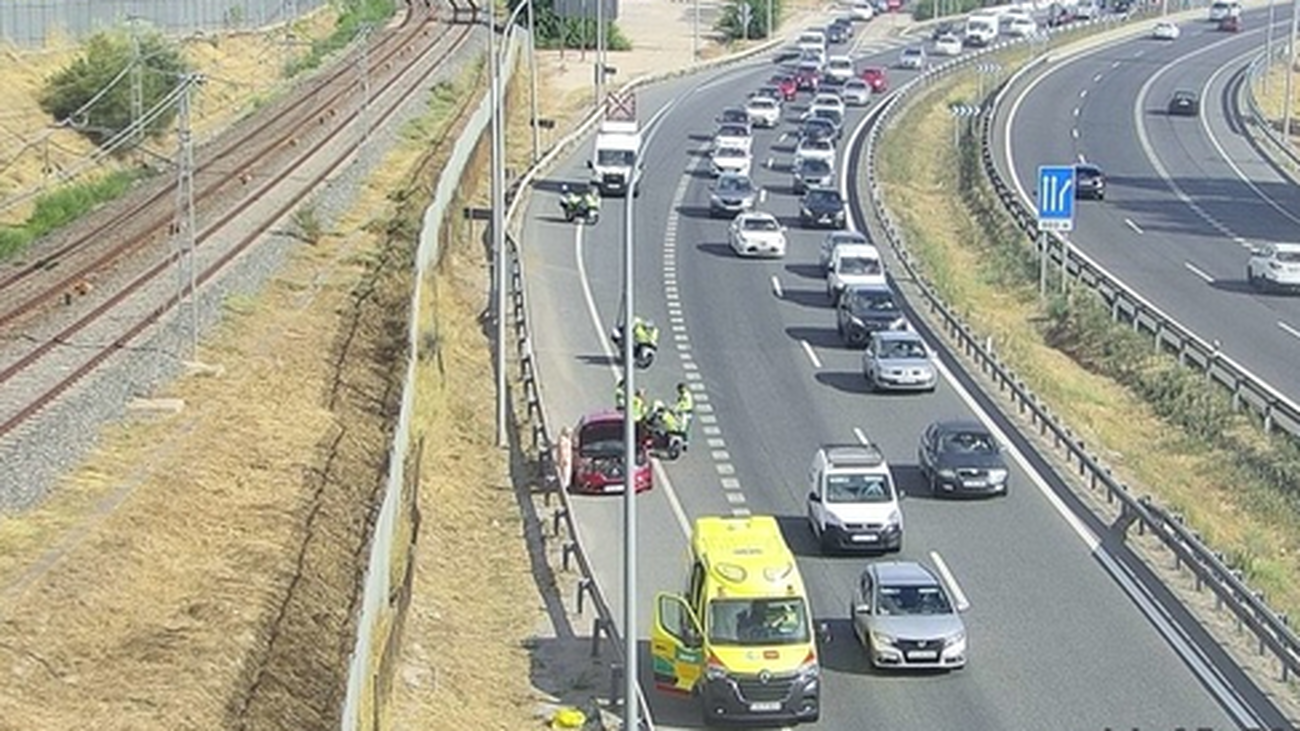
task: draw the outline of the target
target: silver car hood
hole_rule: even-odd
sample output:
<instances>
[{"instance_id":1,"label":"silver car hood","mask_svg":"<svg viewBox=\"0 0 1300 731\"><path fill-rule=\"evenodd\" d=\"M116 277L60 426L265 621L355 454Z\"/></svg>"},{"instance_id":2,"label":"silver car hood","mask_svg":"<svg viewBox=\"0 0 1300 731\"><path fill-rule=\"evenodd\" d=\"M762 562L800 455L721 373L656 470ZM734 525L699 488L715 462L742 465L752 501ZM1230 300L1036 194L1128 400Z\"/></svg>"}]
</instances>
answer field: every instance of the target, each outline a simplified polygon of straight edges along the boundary
<instances>
[{"instance_id":1,"label":"silver car hood","mask_svg":"<svg viewBox=\"0 0 1300 731\"><path fill-rule=\"evenodd\" d=\"M915 639L936 640L945 638L964 630L964 625L958 614L944 614L940 615L911 615L891 616L867 615L867 626L870 630L883 633L898 639Z\"/></svg>"}]
</instances>

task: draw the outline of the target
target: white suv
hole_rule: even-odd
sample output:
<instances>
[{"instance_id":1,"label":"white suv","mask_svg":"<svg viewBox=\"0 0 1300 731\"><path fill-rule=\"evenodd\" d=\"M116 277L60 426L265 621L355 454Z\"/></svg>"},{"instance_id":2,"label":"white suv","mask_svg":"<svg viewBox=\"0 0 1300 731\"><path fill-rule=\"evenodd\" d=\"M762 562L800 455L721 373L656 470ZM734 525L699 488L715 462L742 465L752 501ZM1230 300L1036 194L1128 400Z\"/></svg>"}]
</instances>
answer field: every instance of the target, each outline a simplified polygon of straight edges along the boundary
<instances>
[{"instance_id":1,"label":"white suv","mask_svg":"<svg viewBox=\"0 0 1300 731\"><path fill-rule=\"evenodd\" d=\"M868 445L825 445L819 448L814 456L808 477L807 510L811 531L819 541L823 553L845 550L898 551L902 548L903 520L900 503L901 494L896 488L889 465L877 446Z\"/></svg>"},{"instance_id":2,"label":"white suv","mask_svg":"<svg viewBox=\"0 0 1300 731\"><path fill-rule=\"evenodd\" d=\"M1300 243L1272 243L1259 247L1253 251L1247 266L1247 280L1253 286L1260 289L1275 289L1300 290Z\"/></svg>"}]
</instances>

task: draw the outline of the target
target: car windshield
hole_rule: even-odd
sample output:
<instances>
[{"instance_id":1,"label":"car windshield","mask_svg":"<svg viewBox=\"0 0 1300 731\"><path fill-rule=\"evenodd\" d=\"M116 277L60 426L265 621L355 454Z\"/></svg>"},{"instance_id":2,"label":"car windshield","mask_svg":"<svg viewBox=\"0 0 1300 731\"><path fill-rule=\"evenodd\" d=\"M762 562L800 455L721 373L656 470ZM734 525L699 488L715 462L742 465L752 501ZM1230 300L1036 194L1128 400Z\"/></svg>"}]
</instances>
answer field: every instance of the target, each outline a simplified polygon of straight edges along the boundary
<instances>
[{"instance_id":1,"label":"car windshield","mask_svg":"<svg viewBox=\"0 0 1300 731\"><path fill-rule=\"evenodd\" d=\"M823 152L828 152L833 150L833 144L828 140L808 140L801 144L804 151Z\"/></svg>"},{"instance_id":2,"label":"car windshield","mask_svg":"<svg viewBox=\"0 0 1300 731\"><path fill-rule=\"evenodd\" d=\"M908 339L886 341L882 343L879 352L880 357L885 360L920 359L928 357L925 347L920 341Z\"/></svg>"},{"instance_id":3,"label":"car windshield","mask_svg":"<svg viewBox=\"0 0 1300 731\"><path fill-rule=\"evenodd\" d=\"M831 206L841 206L841 199L838 191L830 189L823 189L810 191L807 199L809 204Z\"/></svg>"},{"instance_id":4,"label":"car windshield","mask_svg":"<svg viewBox=\"0 0 1300 731\"><path fill-rule=\"evenodd\" d=\"M765 217L750 217L743 220L743 229L747 231L766 232L779 231L779 225L775 220Z\"/></svg>"},{"instance_id":5,"label":"car windshield","mask_svg":"<svg viewBox=\"0 0 1300 731\"><path fill-rule=\"evenodd\" d=\"M620 456L624 453L623 425L619 420L585 425L578 434L579 455L585 457L610 456Z\"/></svg>"},{"instance_id":6,"label":"car windshield","mask_svg":"<svg viewBox=\"0 0 1300 731\"><path fill-rule=\"evenodd\" d=\"M889 502L892 498L890 487L884 474L832 474L827 477L826 486L826 500L830 503L876 503Z\"/></svg>"},{"instance_id":7,"label":"car windshield","mask_svg":"<svg viewBox=\"0 0 1300 731\"><path fill-rule=\"evenodd\" d=\"M813 109L813 115L811 119L820 120L824 120L833 125L840 123L844 117L838 110L824 107Z\"/></svg>"},{"instance_id":8,"label":"car windshield","mask_svg":"<svg viewBox=\"0 0 1300 731\"><path fill-rule=\"evenodd\" d=\"M802 158L798 166L798 174L808 177L823 177L831 173L830 165L825 159L819 158Z\"/></svg>"},{"instance_id":9,"label":"car windshield","mask_svg":"<svg viewBox=\"0 0 1300 731\"><path fill-rule=\"evenodd\" d=\"M1276 251L1273 258L1277 261L1283 263L1300 263L1300 251Z\"/></svg>"},{"instance_id":10,"label":"car windshield","mask_svg":"<svg viewBox=\"0 0 1300 731\"><path fill-rule=\"evenodd\" d=\"M803 599L799 597L780 597L774 598L741 599L715 599L709 603L707 632L711 643L721 645L763 646L807 643L810 639L810 633L807 610Z\"/></svg>"},{"instance_id":11,"label":"car windshield","mask_svg":"<svg viewBox=\"0 0 1300 731\"><path fill-rule=\"evenodd\" d=\"M866 83L860 80L851 80L845 84L844 89L847 90L865 90L867 87Z\"/></svg>"},{"instance_id":12,"label":"car windshield","mask_svg":"<svg viewBox=\"0 0 1300 731\"><path fill-rule=\"evenodd\" d=\"M880 262L876 259L858 256L849 256L840 258L838 269L839 273L846 275L875 275L881 273Z\"/></svg>"},{"instance_id":13,"label":"car windshield","mask_svg":"<svg viewBox=\"0 0 1300 731\"><path fill-rule=\"evenodd\" d=\"M862 289L851 291L849 307L856 312L893 313L898 311L898 306L890 292L883 290L875 290Z\"/></svg>"},{"instance_id":14,"label":"car windshield","mask_svg":"<svg viewBox=\"0 0 1300 731\"><path fill-rule=\"evenodd\" d=\"M942 451L949 453L989 454L997 452L997 448L993 438L988 433L969 431L961 431L943 435L941 446Z\"/></svg>"},{"instance_id":15,"label":"car windshield","mask_svg":"<svg viewBox=\"0 0 1300 731\"><path fill-rule=\"evenodd\" d=\"M806 76L818 74L818 67L814 64L801 64L798 70L798 74Z\"/></svg>"},{"instance_id":16,"label":"car windshield","mask_svg":"<svg viewBox=\"0 0 1300 731\"><path fill-rule=\"evenodd\" d=\"M883 616L942 615L953 613L953 608L942 588L935 584L928 585L883 585L879 588L878 613Z\"/></svg>"},{"instance_id":17,"label":"car windshield","mask_svg":"<svg viewBox=\"0 0 1300 731\"><path fill-rule=\"evenodd\" d=\"M748 131L745 127L738 125L725 125L718 129L718 137L748 137L749 135Z\"/></svg>"},{"instance_id":18,"label":"car windshield","mask_svg":"<svg viewBox=\"0 0 1300 731\"><path fill-rule=\"evenodd\" d=\"M724 177L719 180L717 187L718 192L733 193L746 193L752 191L753 187L748 178L731 176L733 177Z\"/></svg>"},{"instance_id":19,"label":"car windshield","mask_svg":"<svg viewBox=\"0 0 1300 731\"><path fill-rule=\"evenodd\" d=\"M762 110L770 109L774 107L775 103L772 99L765 97L760 97L752 100L749 105L751 109Z\"/></svg>"},{"instance_id":20,"label":"car windshield","mask_svg":"<svg viewBox=\"0 0 1300 731\"><path fill-rule=\"evenodd\" d=\"M907 48L901 53L905 57L918 57L923 55L922 49L916 48Z\"/></svg>"},{"instance_id":21,"label":"car windshield","mask_svg":"<svg viewBox=\"0 0 1300 731\"><path fill-rule=\"evenodd\" d=\"M849 59L831 59L828 63L830 67L838 69L851 69L853 64Z\"/></svg>"},{"instance_id":22,"label":"car windshield","mask_svg":"<svg viewBox=\"0 0 1300 731\"><path fill-rule=\"evenodd\" d=\"M735 147L724 147L718 149L715 153L715 157L728 158L743 158L747 156L747 154L743 149Z\"/></svg>"},{"instance_id":23,"label":"car windshield","mask_svg":"<svg viewBox=\"0 0 1300 731\"><path fill-rule=\"evenodd\" d=\"M597 151L597 157L596 164L600 166L605 166L612 167L616 166L629 167L633 165L635 160L635 153L630 150L613 150L603 149Z\"/></svg>"}]
</instances>

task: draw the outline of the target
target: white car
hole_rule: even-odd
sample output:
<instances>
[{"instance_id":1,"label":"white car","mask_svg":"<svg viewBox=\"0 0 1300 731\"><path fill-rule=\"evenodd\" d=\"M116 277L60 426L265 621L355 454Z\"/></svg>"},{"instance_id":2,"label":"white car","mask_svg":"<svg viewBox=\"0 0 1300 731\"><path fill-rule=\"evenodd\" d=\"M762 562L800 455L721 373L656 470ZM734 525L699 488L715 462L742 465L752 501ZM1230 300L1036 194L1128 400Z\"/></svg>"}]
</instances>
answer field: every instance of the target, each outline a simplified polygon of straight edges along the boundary
<instances>
[{"instance_id":1,"label":"white car","mask_svg":"<svg viewBox=\"0 0 1300 731\"><path fill-rule=\"evenodd\" d=\"M1274 243L1265 245L1253 250L1247 266L1247 280L1253 286L1260 289L1273 289L1300 290L1300 243Z\"/></svg>"},{"instance_id":2,"label":"white car","mask_svg":"<svg viewBox=\"0 0 1300 731\"><path fill-rule=\"evenodd\" d=\"M819 29L809 29L800 34L796 42L796 46L801 53L808 51L817 51L824 54L827 44L826 38L824 32Z\"/></svg>"},{"instance_id":3,"label":"white car","mask_svg":"<svg viewBox=\"0 0 1300 731\"><path fill-rule=\"evenodd\" d=\"M1208 17L1211 22L1217 22L1231 16L1240 15L1242 7L1239 2L1231 0L1216 0L1209 6Z\"/></svg>"},{"instance_id":4,"label":"white car","mask_svg":"<svg viewBox=\"0 0 1300 731\"><path fill-rule=\"evenodd\" d=\"M843 55L836 55L827 59L824 71L824 75L829 79L839 82L844 82L852 78L857 74L852 60L849 56Z\"/></svg>"},{"instance_id":5,"label":"white car","mask_svg":"<svg viewBox=\"0 0 1300 731\"><path fill-rule=\"evenodd\" d=\"M781 115L781 107L777 101L768 97L758 96L750 99L746 105L745 110L752 126L771 128L778 125Z\"/></svg>"},{"instance_id":6,"label":"white car","mask_svg":"<svg viewBox=\"0 0 1300 731\"><path fill-rule=\"evenodd\" d=\"M869 103L872 95L871 87L865 82L860 79L851 79L844 84L840 90L840 95L846 105L862 106Z\"/></svg>"},{"instance_id":7,"label":"white car","mask_svg":"<svg viewBox=\"0 0 1300 731\"><path fill-rule=\"evenodd\" d=\"M749 150L737 146L719 147L713 151L711 158L711 173L715 177L731 172L746 176L751 175L752 165L752 156Z\"/></svg>"},{"instance_id":8,"label":"white car","mask_svg":"<svg viewBox=\"0 0 1300 731\"><path fill-rule=\"evenodd\" d=\"M780 258L785 256L787 247L786 228L770 213L751 211L737 215L733 220L730 227L730 246L739 257L760 256Z\"/></svg>"},{"instance_id":9,"label":"white car","mask_svg":"<svg viewBox=\"0 0 1300 731\"><path fill-rule=\"evenodd\" d=\"M871 20L875 15L875 10L870 0L853 0L850 12L853 19L863 21Z\"/></svg>"},{"instance_id":10,"label":"white car","mask_svg":"<svg viewBox=\"0 0 1300 731\"><path fill-rule=\"evenodd\" d=\"M851 286L877 284L886 284L885 268L878 249L872 244L844 244L835 247L827 273L827 294L832 303L837 301L841 292Z\"/></svg>"},{"instance_id":11,"label":"white car","mask_svg":"<svg viewBox=\"0 0 1300 731\"><path fill-rule=\"evenodd\" d=\"M898 60L898 68L908 69L921 70L925 67L926 56L924 49L919 46L914 46L903 49Z\"/></svg>"},{"instance_id":12,"label":"white car","mask_svg":"<svg viewBox=\"0 0 1300 731\"><path fill-rule=\"evenodd\" d=\"M736 124L722 124L717 130L713 139L713 150L729 147L738 147L748 151L752 149L752 135L748 125Z\"/></svg>"},{"instance_id":13,"label":"white car","mask_svg":"<svg viewBox=\"0 0 1300 731\"><path fill-rule=\"evenodd\" d=\"M843 230L829 232L821 244L819 254L819 264L824 272L828 271L835 249L844 245L860 245L869 244L867 238L860 232Z\"/></svg>"},{"instance_id":14,"label":"white car","mask_svg":"<svg viewBox=\"0 0 1300 731\"><path fill-rule=\"evenodd\" d=\"M800 141L796 147L794 155L796 162L801 159L810 159L819 158L824 160L833 166L836 158L836 150L833 142L827 139L805 139Z\"/></svg>"},{"instance_id":15,"label":"white car","mask_svg":"<svg viewBox=\"0 0 1300 731\"><path fill-rule=\"evenodd\" d=\"M1080 2L1075 9L1075 17L1082 20L1092 20L1101 16L1102 10L1101 6L1096 2Z\"/></svg>"},{"instance_id":16,"label":"white car","mask_svg":"<svg viewBox=\"0 0 1300 731\"><path fill-rule=\"evenodd\" d=\"M839 93L829 92L819 92L814 96L809 105L807 113L803 116L806 118L813 116L814 111L821 108L826 108L834 110L843 115L846 111L845 101Z\"/></svg>"},{"instance_id":17,"label":"white car","mask_svg":"<svg viewBox=\"0 0 1300 731\"><path fill-rule=\"evenodd\" d=\"M937 56L944 56L948 57L957 56L961 54L963 47L962 41L958 36L951 34L945 34L935 39L933 45L933 53Z\"/></svg>"},{"instance_id":18,"label":"white car","mask_svg":"<svg viewBox=\"0 0 1300 731\"><path fill-rule=\"evenodd\" d=\"M903 518L899 491L894 481L891 468L879 448L874 445L828 445L818 448L808 472L808 495L806 503L810 528L823 553L853 550L880 551L897 551L901 549L903 536Z\"/></svg>"},{"instance_id":19,"label":"white car","mask_svg":"<svg viewBox=\"0 0 1300 731\"><path fill-rule=\"evenodd\" d=\"M1159 40L1168 40L1170 41L1178 39L1180 35L1180 30L1179 26L1172 22L1166 21L1159 21L1154 27L1152 33L1152 37Z\"/></svg>"},{"instance_id":20,"label":"white car","mask_svg":"<svg viewBox=\"0 0 1300 731\"><path fill-rule=\"evenodd\" d=\"M1024 38L1035 34L1038 29L1037 23L1032 18L1024 16L1015 16L1007 23L1005 31L1008 36L1015 38Z\"/></svg>"}]
</instances>

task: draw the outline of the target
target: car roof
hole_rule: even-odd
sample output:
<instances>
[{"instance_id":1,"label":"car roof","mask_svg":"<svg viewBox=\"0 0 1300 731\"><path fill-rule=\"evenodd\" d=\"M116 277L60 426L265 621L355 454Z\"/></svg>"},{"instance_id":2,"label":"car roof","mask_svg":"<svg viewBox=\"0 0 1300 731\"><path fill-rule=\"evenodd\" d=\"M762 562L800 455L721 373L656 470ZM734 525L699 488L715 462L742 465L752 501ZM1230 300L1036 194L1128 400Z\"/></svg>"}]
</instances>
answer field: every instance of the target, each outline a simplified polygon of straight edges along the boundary
<instances>
[{"instance_id":1,"label":"car roof","mask_svg":"<svg viewBox=\"0 0 1300 731\"><path fill-rule=\"evenodd\" d=\"M755 219L769 220L779 222L775 215L764 211L745 211L735 217L735 221Z\"/></svg>"},{"instance_id":2,"label":"car roof","mask_svg":"<svg viewBox=\"0 0 1300 731\"><path fill-rule=\"evenodd\" d=\"M853 466L865 466L876 467L886 464L885 457L875 444L845 444L843 445L823 445L821 448L832 467Z\"/></svg>"},{"instance_id":3,"label":"car roof","mask_svg":"<svg viewBox=\"0 0 1300 731\"><path fill-rule=\"evenodd\" d=\"M938 429L944 432L975 432L989 434L991 431L980 422L970 419L955 419L935 422L934 426Z\"/></svg>"},{"instance_id":4,"label":"car roof","mask_svg":"<svg viewBox=\"0 0 1300 731\"><path fill-rule=\"evenodd\" d=\"M842 230L828 232L826 238L834 241L838 244L852 242L865 244L870 242L864 234L858 231Z\"/></svg>"},{"instance_id":5,"label":"car roof","mask_svg":"<svg viewBox=\"0 0 1300 731\"><path fill-rule=\"evenodd\" d=\"M882 293L887 294L893 297L894 293L893 289L888 284L881 282L858 284L851 286L846 289L846 294L849 292L863 292Z\"/></svg>"},{"instance_id":6,"label":"car roof","mask_svg":"<svg viewBox=\"0 0 1300 731\"><path fill-rule=\"evenodd\" d=\"M924 342L919 334L910 330L879 330L872 333L872 338L883 341L893 341L910 340Z\"/></svg>"},{"instance_id":7,"label":"car roof","mask_svg":"<svg viewBox=\"0 0 1300 731\"><path fill-rule=\"evenodd\" d=\"M1275 251L1289 253L1300 253L1300 243L1270 242L1264 245L1267 246L1272 247Z\"/></svg>"},{"instance_id":8,"label":"car roof","mask_svg":"<svg viewBox=\"0 0 1300 731\"><path fill-rule=\"evenodd\" d=\"M874 571L876 577L880 583L892 585L921 585L940 584L938 578L924 566L917 562L911 561L883 561L869 564L868 571Z\"/></svg>"},{"instance_id":9,"label":"car roof","mask_svg":"<svg viewBox=\"0 0 1300 731\"><path fill-rule=\"evenodd\" d=\"M835 254L840 257L851 256L867 256L879 258L879 251L874 245L865 243L861 244L844 244L836 247Z\"/></svg>"}]
</instances>

